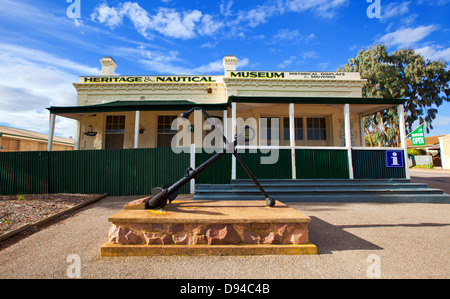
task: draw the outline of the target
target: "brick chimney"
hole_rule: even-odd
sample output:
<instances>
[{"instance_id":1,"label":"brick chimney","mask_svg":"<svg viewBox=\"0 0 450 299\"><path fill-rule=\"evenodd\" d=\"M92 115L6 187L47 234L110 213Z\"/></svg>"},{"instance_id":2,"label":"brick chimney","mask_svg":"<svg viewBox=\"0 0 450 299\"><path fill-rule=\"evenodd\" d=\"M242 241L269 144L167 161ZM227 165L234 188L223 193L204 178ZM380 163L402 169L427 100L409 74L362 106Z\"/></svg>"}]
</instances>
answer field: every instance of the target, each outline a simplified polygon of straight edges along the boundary
<instances>
[{"instance_id":1,"label":"brick chimney","mask_svg":"<svg viewBox=\"0 0 450 299\"><path fill-rule=\"evenodd\" d=\"M231 71L236 71L236 68L238 60L235 55L228 55L224 57L223 62L224 67L225 71L225 75L226 74Z\"/></svg>"},{"instance_id":2,"label":"brick chimney","mask_svg":"<svg viewBox=\"0 0 450 299\"><path fill-rule=\"evenodd\" d=\"M100 61L102 65L102 76L114 76L115 74L115 70L117 67L117 65L112 57L103 57Z\"/></svg>"}]
</instances>

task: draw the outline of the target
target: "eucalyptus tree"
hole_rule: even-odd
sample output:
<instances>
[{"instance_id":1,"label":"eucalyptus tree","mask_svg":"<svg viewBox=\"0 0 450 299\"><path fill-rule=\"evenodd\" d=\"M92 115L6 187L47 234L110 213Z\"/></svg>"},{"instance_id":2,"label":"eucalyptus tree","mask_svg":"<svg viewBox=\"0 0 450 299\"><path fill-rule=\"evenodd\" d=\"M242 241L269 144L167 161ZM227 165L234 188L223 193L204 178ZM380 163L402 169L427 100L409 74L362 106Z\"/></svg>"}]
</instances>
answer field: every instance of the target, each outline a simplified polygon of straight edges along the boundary
<instances>
[{"instance_id":1,"label":"eucalyptus tree","mask_svg":"<svg viewBox=\"0 0 450 299\"><path fill-rule=\"evenodd\" d=\"M404 105L405 111L405 124L409 133L412 129L413 123L418 120L420 124L425 123L425 127L428 133L433 129L432 123L438 112L438 107L445 101L450 101L450 72L447 68L447 63L442 60L432 61L425 58L411 49L401 49L389 54L386 45L375 45L371 48L360 50L356 57L350 59L343 69L337 71L360 72L362 77L367 80L363 88L363 96L369 98L403 98L407 100ZM386 111L379 112L366 118L364 130L369 137L369 145L374 146L400 146L400 141L398 137L398 120L397 107Z\"/></svg>"}]
</instances>

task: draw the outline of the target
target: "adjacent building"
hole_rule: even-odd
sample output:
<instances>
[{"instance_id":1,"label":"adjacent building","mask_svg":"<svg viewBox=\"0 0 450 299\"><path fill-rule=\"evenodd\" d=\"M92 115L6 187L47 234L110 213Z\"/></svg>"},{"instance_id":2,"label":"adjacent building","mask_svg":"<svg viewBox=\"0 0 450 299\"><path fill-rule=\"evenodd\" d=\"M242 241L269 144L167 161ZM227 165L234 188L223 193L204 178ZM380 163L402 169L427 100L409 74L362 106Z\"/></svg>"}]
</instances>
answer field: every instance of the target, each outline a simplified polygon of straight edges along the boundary
<instances>
[{"instance_id":1,"label":"adjacent building","mask_svg":"<svg viewBox=\"0 0 450 299\"><path fill-rule=\"evenodd\" d=\"M31 131L15 128L3 126L0 126L0 152L15 152L38 151L45 151L48 146L48 135ZM59 137L53 137L53 144L52 148L56 151L69 151L74 150L75 144L74 139L65 138Z\"/></svg>"}]
</instances>

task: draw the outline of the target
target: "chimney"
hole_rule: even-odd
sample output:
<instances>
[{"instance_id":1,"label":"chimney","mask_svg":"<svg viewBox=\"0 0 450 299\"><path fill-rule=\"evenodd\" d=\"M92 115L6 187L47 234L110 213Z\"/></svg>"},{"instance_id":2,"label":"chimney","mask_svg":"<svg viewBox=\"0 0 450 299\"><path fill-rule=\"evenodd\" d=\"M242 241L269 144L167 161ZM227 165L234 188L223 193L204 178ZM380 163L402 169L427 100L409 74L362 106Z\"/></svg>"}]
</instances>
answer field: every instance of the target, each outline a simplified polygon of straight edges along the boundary
<instances>
[{"instance_id":1,"label":"chimney","mask_svg":"<svg viewBox=\"0 0 450 299\"><path fill-rule=\"evenodd\" d=\"M102 65L102 76L114 76L115 74L115 70L117 67L117 65L112 57L103 57L100 61Z\"/></svg>"},{"instance_id":2,"label":"chimney","mask_svg":"<svg viewBox=\"0 0 450 299\"><path fill-rule=\"evenodd\" d=\"M236 68L238 60L235 55L228 55L224 57L223 62L224 67L225 71L225 75L226 74L231 71L236 71Z\"/></svg>"}]
</instances>

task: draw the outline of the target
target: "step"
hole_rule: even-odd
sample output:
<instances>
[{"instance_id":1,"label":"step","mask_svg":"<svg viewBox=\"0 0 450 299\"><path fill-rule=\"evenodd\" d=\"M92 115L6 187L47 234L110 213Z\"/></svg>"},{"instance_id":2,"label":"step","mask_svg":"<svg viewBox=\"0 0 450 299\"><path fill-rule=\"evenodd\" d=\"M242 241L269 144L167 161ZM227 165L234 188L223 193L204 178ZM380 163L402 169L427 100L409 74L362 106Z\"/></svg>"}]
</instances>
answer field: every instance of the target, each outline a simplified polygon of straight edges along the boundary
<instances>
[{"instance_id":1,"label":"step","mask_svg":"<svg viewBox=\"0 0 450 299\"><path fill-rule=\"evenodd\" d=\"M324 187L318 188L285 188L283 189L268 187L263 188L267 194L286 195L293 194L291 195L324 194L351 194L355 195L360 194L376 194L380 193L399 194L443 194L442 189L430 188L391 188L393 189L385 188L348 188L344 187L338 188ZM243 196L260 194L259 188L253 187L251 188L235 188L231 189L227 188L222 189L218 188L211 189L205 188L196 189L196 194L234 194Z\"/></svg>"},{"instance_id":2,"label":"step","mask_svg":"<svg viewBox=\"0 0 450 299\"><path fill-rule=\"evenodd\" d=\"M368 187L373 188L428 188L427 184L423 183L396 183L386 184L378 183L356 184L344 184L346 183L338 184L321 184L315 183L305 184L288 184L266 183L260 184L265 188L278 188L282 189L289 188L333 188L364 188ZM252 188L257 186L252 182L247 183L233 184L231 185L233 189L242 188ZM210 188L215 188L214 186Z\"/></svg>"},{"instance_id":3,"label":"step","mask_svg":"<svg viewBox=\"0 0 450 299\"><path fill-rule=\"evenodd\" d=\"M388 184L407 184L412 182L408 179L390 179L386 180L382 179L378 180L370 180L358 179L354 180L342 179L320 179L316 180L312 179L303 180L279 179L259 179L258 181L262 186L269 185L321 185L343 185L341 184L350 185L369 185L373 184L377 185ZM236 180L231 180L230 185L242 185L253 184L252 180L242 179Z\"/></svg>"},{"instance_id":4,"label":"step","mask_svg":"<svg viewBox=\"0 0 450 299\"><path fill-rule=\"evenodd\" d=\"M314 195L308 194L310 195L281 195L273 196L273 198L281 202L366 202L389 203L450 203L450 195L444 194L428 194L424 195L406 194L387 194L345 195L324 195L322 194ZM227 194L217 195L209 194L196 194L193 200L257 200L264 201L263 195L248 195L244 196L233 194Z\"/></svg>"}]
</instances>

